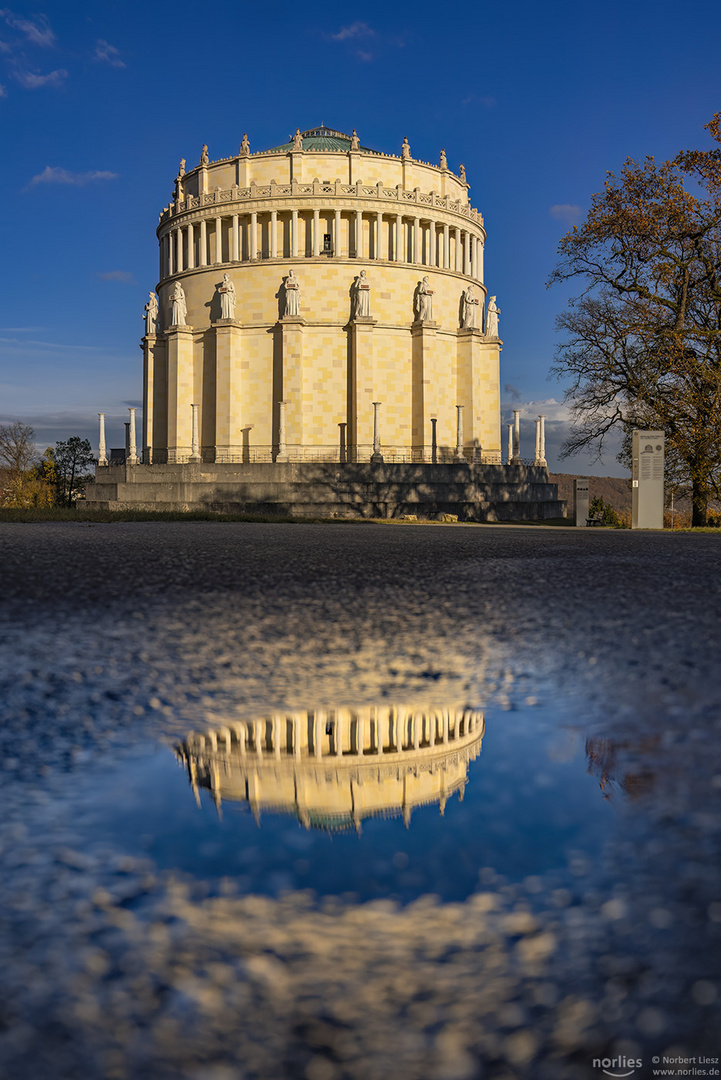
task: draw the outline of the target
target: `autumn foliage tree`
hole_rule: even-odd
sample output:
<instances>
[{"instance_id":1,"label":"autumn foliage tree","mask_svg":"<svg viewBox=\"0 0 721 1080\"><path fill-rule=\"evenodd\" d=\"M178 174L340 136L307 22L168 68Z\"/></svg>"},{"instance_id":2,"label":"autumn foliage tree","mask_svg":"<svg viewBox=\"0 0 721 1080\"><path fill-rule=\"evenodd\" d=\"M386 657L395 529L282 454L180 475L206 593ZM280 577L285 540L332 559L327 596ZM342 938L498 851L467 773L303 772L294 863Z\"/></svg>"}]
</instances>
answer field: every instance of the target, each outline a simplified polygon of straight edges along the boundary
<instances>
[{"instance_id":1,"label":"autumn foliage tree","mask_svg":"<svg viewBox=\"0 0 721 1080\"><path fill-rule=\"evenodd\" d=\"M570 382L566 395L572 411L573 430L563 449L564 457L594 443L600 449L612 428L654 427L665 431L670 461L692 495L694 526L706 524L709 501L721 495L721 145L709 150L681 152L670 162L627 160L619 177L609 172L602 192L595 194L586 220L566 235L559 246L560 261L549 284L579 280L584 288L556 322L565 335L559 347L554 372ZM721 112L706 127L715 141L721 144Z\"/></svg>"}]
</instances>

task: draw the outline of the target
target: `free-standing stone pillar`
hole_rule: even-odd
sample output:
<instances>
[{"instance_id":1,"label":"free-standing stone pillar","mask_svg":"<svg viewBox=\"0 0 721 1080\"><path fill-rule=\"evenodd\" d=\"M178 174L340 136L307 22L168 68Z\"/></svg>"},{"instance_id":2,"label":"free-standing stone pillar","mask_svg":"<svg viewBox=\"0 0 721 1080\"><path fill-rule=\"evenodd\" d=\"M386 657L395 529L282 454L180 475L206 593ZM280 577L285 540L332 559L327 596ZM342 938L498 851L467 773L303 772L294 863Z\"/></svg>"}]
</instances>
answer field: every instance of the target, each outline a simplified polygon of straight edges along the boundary
<instances>
[{"instance_id":1,"label":"free-standing stone pillar","mask_svg":"<svg viewBox=\"0 0 721 1080\"><path fill-rule=\"evenodd\" d=\"M457 431L455 456L457 461L465 461L464 448L463 415L464 405L456 405L457 413Z\"/></svg>"},{"instance_id":2,"label":"free-standing stone pillar","mask_svg":"<svg viewBox=\"0 0 721 1080\"><path fill-rule=\"evenodd\" d=\"M538 420L539 418L539 459L538 464L545 467L547 464L545 453L545 414L540 414Z\"/></svg>"},{"instance_id":3,"label":"free-standing stone pillar","mask_svg":"<svg viewBox=\"0 0 721 1080\"><path fill-rule=\"evenodd\" d=\"M380 408L382 403L373 401L373 407L374 411L373 418L373 453L370 460L374 464L383 464L384 460L381 451L380 426Z\"/></svg>"},{"instance_id":4,"label":"free-standing stone pillar","mask_svg":"<svg viewBox=\"0 0 721 1080\"><path fill-rule=\"evenodd\" d=\"M234 320L219 320L214 325L216 338L215 359L216 363L215 382L216 462L230 462L242 455L241 435L243 402L241 355L241 324Z\"/></svg>"},{"instance_id":5,"label":"free-standing stone pillar","mask_svg":"<svg viewBox=\"0 0 721 1080\"><path fill-rule=\"evenodd\" d=\"M278 448L275 457L275 462L285 462L289 461L286 444L286 401L283 400L278 402Z\"/></svg>"},{"instance_id":6,"label":"free-standing stone pillar","mask_svg":"<svg viewBox=\"0 0 721 1080\"><path fill-rule=\"evenodd\" d=\"M520 410L513 410L514 421L513 422L513 453L512 464L517 465L523 464L520 454Z\"/></svg>"},{"instance_id":7,"label":"free-standing stone pillar","mask_svg":"<svg viewBox=\"0 0 721 1080\"><path fill-rule=\"evenodd\" d=\"M507 426L508 439L507 450L507 464L511 464L513 457L513 424L509 423Z\"/></svg>"},{"instance_id":8,"label":"free-standing stone pillar","mask_svg":"<svg viewBox=\"0 0 721 1080\"><path fill-rule=\"evenodd\" d=\"M106 466L108 462L106 454L105 413L98 414L99 422L99 442L98 465L101 466Z\"/></svg>"},{"instance_id":9,"label":"free-standing stone pillar","mask_svg":"<svg viewBox=\"0 0 721 1080\"><path fill-rule=\"evenodd\" d=\"M189 461L196 464L201 462L199 430L199 413L200 405L191 403L191 452L189 457Z\"/></svg>"},{"instance_id":10,"label":"free-standing stone pillar","mask_svg":"<svg viewBox=\"0 0 721 1080\"><path fill-rule=\"evenodd\" d=\"M127 463L131 465L137 465L139 461L137 453L136 424L135 414L136 412L136 407L129 407L130 418L129 427L129 442Z\"/></svg>"},{"instance_id":11,"label":"free-standing stone pillar","mask_svg":"<svg viewBox=\"0 0 721 1080\"><path fill-rule=\"evenodd\" d=\"M167 329L167 384L168 412L167 433L168 463L186 462L191 450L191 425L194 377L193 338L192 328L187 326L178 326Z\"/></svg>"}]
</instances>

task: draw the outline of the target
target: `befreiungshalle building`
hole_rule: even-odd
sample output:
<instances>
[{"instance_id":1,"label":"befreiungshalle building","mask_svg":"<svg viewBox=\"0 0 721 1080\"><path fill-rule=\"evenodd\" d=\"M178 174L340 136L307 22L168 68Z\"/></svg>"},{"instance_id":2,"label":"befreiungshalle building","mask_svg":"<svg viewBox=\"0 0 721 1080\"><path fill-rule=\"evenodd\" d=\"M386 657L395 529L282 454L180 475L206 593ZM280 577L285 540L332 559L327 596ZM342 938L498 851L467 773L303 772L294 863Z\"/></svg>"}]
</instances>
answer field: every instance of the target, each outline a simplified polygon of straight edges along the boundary
<instances>
[{"instance_id":1,"label":"befreiungshalle building","mask_svg":"<svg viewBox=\"0 0 721 1080\"><path fill-rule=\"evenodd\" d=\"M160 280L145 309L142 437L138 448L133 419L124 462L107 464L103 426L96 482L87 501L113 506L198 506L389 516L455 511L462 517L493 520L495 502L506 503L504 517L557 517L560 508L545 469L541 422L533 466L523 465L516 437L510 456L511 471L501 465L498 308L482 280L485 233L482 215L471 206L464 165L451 170L444 150L437 165L414 159L405 138L397 156L372 150L350 135L322 127L300 133L279 146L252 154L245 135L238 154L212 162L204 146L198 165L188 171L181 160L173 200L159 215ZM496 501L488 484L505 488Z\"/></svg>"}]
</instances>

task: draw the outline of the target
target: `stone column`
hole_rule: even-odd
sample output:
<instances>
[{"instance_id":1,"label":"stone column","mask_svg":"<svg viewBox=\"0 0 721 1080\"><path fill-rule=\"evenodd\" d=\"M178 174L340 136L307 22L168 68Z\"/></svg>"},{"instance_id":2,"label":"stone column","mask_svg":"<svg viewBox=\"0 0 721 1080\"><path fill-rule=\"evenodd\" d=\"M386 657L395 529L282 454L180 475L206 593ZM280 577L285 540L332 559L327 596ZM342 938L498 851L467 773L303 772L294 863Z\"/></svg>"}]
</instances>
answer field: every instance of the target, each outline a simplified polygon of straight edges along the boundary
<instances>
[{"instance_id":1,"label":"stone column","mask_svg":"<svg viewBox=\"0 0 721 1080\"><path fill-rule=\"evenodd\" d=\"M414 221L413 244L413 264L422 264L421 237L420 218L415 216Z\"/></svg>"},{"instance_id":2,"label":"stone column","mask_svg":"<svg viewBox=\"0 0 721 1080\"><path fill-rule=\"evenodd\" d=\"M194 365L192 328L187 326L170 327L166 332L167 344L167 384L168 418L167 434L168 464L186 461L191 448L191 403L193 399Z\"/></svg>"},{"instance_id":3,"label":"stone column","mask_svg":"<svg viewBox=\"0 0 721 1080\"><path fill-rule=\"evenodd\" d=\"M374 361L374 337L373 332L376 322L371 317L356 317L351 324L351 389L349 405L348 430L348 461L366 460L367 448L371 443L373 435L371 421L375 382Z\"/></svg>"},{"instance_id":4,"label":"stone column","mask_svg":"<svg viewBox=\"0 0 721 1080\"><path fill-rule=\"evenodd\" d=\"M359 259L363 257L363 228L362 211L358 210L356 212L355 237L355 257Z\"/></svg>"},{"instance_id":5,"label":"stone column","mask_svg":"<svg viewBox=\"0 0 721 1080\"><path fill-rule=\"evenodd\" d=\"M199 266L207 266L207 222L205 218L203 218L200 223L199 256Z\"/></svg>"},{"instance_id":6,"label":"stone column","mask_svg":"<svg viewBox=\"0 0 721 1080\"><path fill-rule=\"evenodd\" d=\"M535 465L539 464L540 448L539 450L540 442L540 419L535 419L535 441L534 460L533 464Z\"/></svg>"},{"instance_id":7,"label":"stone column","mask_svg":"<svg viewBox=\"0 0 721 1080\"><path fill-rule=\"evenodd\" d=\"M199 464L201 461L199 427L199 413L200 405L191 403L191 452L189 458L189 463Z\"/></svg>"},{"instance_id":8,"label":"stone column","mask_svg":"<svg viewBox=\"0 0 721 1080\"><path fill-rule=\"evenodd\" d=\"M193 224L188 224L186 229L187 241L187 256L188 254L187 265L187 269L193 269L195 265L194 250L194 228Z\"/></svg>"},{"instance_id":9,"label":"stone column","mask_svg":"<svg viewBox=\"0 0 721 1080\"><path fill-rule=\"evenodd\" d=\"M270 258L277 258L277 211L272 209L270 220Z\"/></svg>"},{"instance_id":10,"label":"stone column","mask_svg":"<svg viewBox=\"0 0 721 1080\"><path fill-rule=\"evenodd\" d=\"M253 211L250 216L250 256L251 260L257 260L257 246L258 242L257 235L257 212Z\"/></svg>"},{"instance_id":11,"label":"stone column","mask_svg":"<svg viewBox=\"0 0 721 1080\"><path fill-rule=\"evenodd\" d=\"M413 748L417 750L420 745L420 730L422 722L422 718L423 714L414 713L412 717L412 734Z\"/></svg>"},{"instance_id":12,"label":"stone column","mask_svg":"<svg viewBox=\"0 0 721 1080\"><path fill-rule=\"evenodd\" d=\"M312 241L312 253L315 258L320 255L320 229L319 210L315 208L313 212Z\"/></svg>"},{"instance_id":13,"label":"stone column","mask_svg":"<svg viewBox=\"0 0 721 1080\"><path fill-rule=\"evenodd\" d=\"M294 715L293 720L293 749L295 759L300 759L301 755L301 720L298 715Z\"/></svg>"},{"instance_id":14,"label":"stone column","mask_svg":"<svg viewBox=\"0 0 721 1080\"><path fill-rule=\"evenodd\" d=\"M313 733L314 753L314 757L319 761L322 757L322 742L326 718L325 711L319 710L315 712L314 721Z\"/></svg>"},{"instance_id":15,"label":"stone column","mask_svg":"<svg viewBox=\"0 0 721 1080\"><path fill-rule=\"evenodd\" d=\"M129 427L129 442L127 463L131 465L137 465L139 461L137 454L136 425L136 420L135 416L136 412L136 407L129 407L130 418Z\"/></svg>"},{"instance_id":16,"label":"stone column","mask_svg":"<svg viewBox=\"0 0 721 1080\"><path fill-rule=\"evenodd\" d=\"M275 759L280 759L282 749L281 745L282 735L281 733L283 720L279 715L275 714L273 717L273 750Z\"/></svg>"},{"instance_id":17,"label":"stone column","mask_svg":"<svg viewBox=\"0 0 721 1080\"><path fill-rule=\"evenodd\" d=\"M403 246L403 231L402 214L396 214L395 247L395 262L405 261L405 254Z\"/></svg>"},{"instance_id":18,"label":"stone column","mask_svg":"<svg viewBox=\"0 0 721 1080\"><path fill-rule=\"evenodd\" d=\"M431 414L436 415L437 409L435 398L437 382L435 367L436 361L436 323L429 321L422 322L416 321L411 325L411 344L412 352L411 375L411 396L412 418L411 439L414 459L426 461L428 453L425 438L430 429Z\"/></svg>"},{"instance_id":19,"label":"stone column","mask_svg":"<svg viewBox=\"0 0 721 1080\"><path fill-rule=\"evenodd\" d=\"M275 462L285 462L289 461L286 446L286 401L278 401L278 449L275 458Z\"/></svg>"},{"instance_id":20,"label":"stone column","mask_svg":"<svg viewBox=\"0 0 721 1080\"><path fill-rule=\"evenodd\" d=\"M341 235L341 211L337 209L335 211L333 245L333 252L335 257L340 257L342 252Z\"/></svg>"},{"instance_id":21,"label":"stone column","mask_svg":"<svg viewBox=\"0 0 721 1080\"><path fill-rule=\"evenodd\" d=\"M546 467L547 463L545 455L545 414L541 414L539 417L539 442L538 465Z\"/></svg>"},{"instance_id":22,"label":"stone column","mask_svg":"<svg viewBox=\"0 0 721 1080\"><path fill-rule=\"evenodd\" d=\"M461 233L458 227L454 228L455 246L455 272L461 272L462 268L461 263L462 258L461 243Z\"/></svg>"},{"instance_id":23,"label":"stone column","mask_svg":"<svg viewBox=\"0 0 721 1080\"><path fill-rule=\"evenodd\" d=\"M297 258L298 232L298 211L294 208L291 213L291 241L290 245L291 255L292 258Z\"/></svg>"},{"instance_id":24,"label":"stone column","mask_svg":"<svg viewBox=\"0 0 721 1080\"><path fill-rule=\"evenodd\" d=\"M520 410L513 410L514 419L513 424L513 464L518 465L522 464L522 461L520 453Z\"/></svg>"},{"instance_id":25,"label":"stone column","mask_svg":"<svg viewBox=\"0 0 721 1080\"><path fill-rule=\"evenodd\" d=\"M182 272L184 268L183 259L183 231L181 227L179 227L175 230L176 246L176 272L178 273Z\"/></svg>"},{"instance_id":26,"label":"stone column","mask_svg":"<svg viewBox=\"0 0 721 1080\"><path fill-rule=\"evenodd\" d=\"M507 464L511 465L513 458L513 424L509 423L507 426L508 435L507 454Z\"/></svg>"},{"instance_id":27,"label":"stone column","mask_svg":"<svg viewBox=\"0 0 721 1080\"><path fill-rule=\"evenodd\" d=\"M382 259L383 255L382 251L383 237L383 215L381 211L376 214L376 243L375 258L378 260Z\"/></svg>"},{"instance_id":28,"label":"stone column","mask_svg":"<svg viewBox=\"0 0 721 1080\"><path fill-rule=\"evenodd\" d=\"M107 466L108 462L106 454L105 414L103 413L98 414L99 422L99 441L98 464L100 466Z\"/></svg>"},{"instance_id":29,"label":"stone column","mask_svg":"<svg viewBox=\"0 0 721 1080\"><path fill-rule=\"evenodd\" d=\"M396 752L401 753L403 749L404 735L404 727L406 716L404 708L400 707L396 711L395 726L395 730L394 739Z\"/></svg>"},{"instance_id":30,"label":"stone column","mask_svg":"<svg viewBox=\"0 0 721 1080\"><path fill-rule=\"evenodd\" d=\"M457 413L457 424L456 447L455 456L457 461L465 462L463 434L463 415L464 405L456 405Z\"/></svg>"},{"instance_id":31,"label":"stone column","mask_svg":"<svg viewBox=\"0 0 721 1080\"><path fill-rule=\"evenodd\" d=\"M443 230L443 267L446 269L450 269L450 230L448 225L444 223Z\"/></svg>"},{"instance_id":32,"label":"stone column","mask_svg":"<svg viewBox=\"0 0 721 1080\"><path fill-rule=\"evenodd\" d=\"M380 424L380 408L382 403L373 401L373 407L374 411L373 418L373 452L370 460L372 464L383 464L384 460L381 451Z\"/></svg>"},{"instance_id":33,"label":"stone column","mask_svg":"<svg viewBox=\"0 0 721 1080\"><path fill-rule=\"evenodd\" d=\"M215 422L216 463L230 462L242 456L242 447L239 442L244 402L242 384L243 380L241 344L242 340L240 323L235 320L219 320L214 324L215 340Z\"/></svg>"},{"instance_id":34,"label":"stone column","mask_svg":"<svg viewBox=\"0 0 721 1080\"><path fill-rule=\"evenodd\" d=\"M240 261L239 242L239 214L234 214L232 218L232 261L236 262Z\"/></svg>"},{"instance_id":35,"label":"stone column","mask_svg":"<svg viewBox=\"0 0 721 1080\"><path fill-rule=\"evenodd\" d=\"M222 225L220 216L215 217L215 244L214 263L218 264L222 263Z\"/></svg>"}]
</instances>

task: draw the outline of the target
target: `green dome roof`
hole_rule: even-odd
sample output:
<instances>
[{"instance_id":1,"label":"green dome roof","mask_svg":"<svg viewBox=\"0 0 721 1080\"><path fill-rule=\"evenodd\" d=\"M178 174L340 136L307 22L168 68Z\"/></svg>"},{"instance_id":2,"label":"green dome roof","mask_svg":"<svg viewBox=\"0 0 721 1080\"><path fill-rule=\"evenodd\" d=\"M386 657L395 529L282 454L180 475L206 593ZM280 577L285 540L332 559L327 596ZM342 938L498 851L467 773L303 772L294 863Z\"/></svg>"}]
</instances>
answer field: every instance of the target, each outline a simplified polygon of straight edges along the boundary
<instances>
[{"instance_id":1,"label":"green dome roof","mask_svg":"<svg viewBox=\"0 0 721 1080\"><path fill-rule=\"evenodd\" d=\"M302 132L303 146L303 151L340 151L347 152L350 148L351 136L323 126ZM287 152L293 148L292 137L289 142L272 148L268 152ZM361 146L358 151L366 153L374 153L371 148Z\"/></svg>"}]
</instances>

